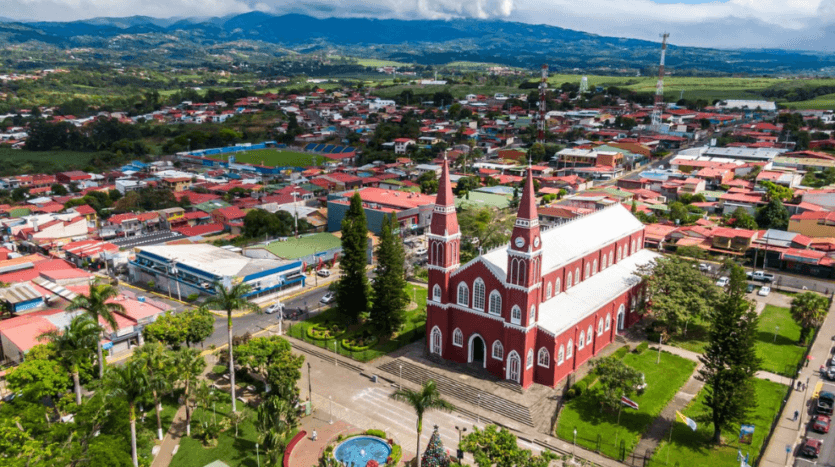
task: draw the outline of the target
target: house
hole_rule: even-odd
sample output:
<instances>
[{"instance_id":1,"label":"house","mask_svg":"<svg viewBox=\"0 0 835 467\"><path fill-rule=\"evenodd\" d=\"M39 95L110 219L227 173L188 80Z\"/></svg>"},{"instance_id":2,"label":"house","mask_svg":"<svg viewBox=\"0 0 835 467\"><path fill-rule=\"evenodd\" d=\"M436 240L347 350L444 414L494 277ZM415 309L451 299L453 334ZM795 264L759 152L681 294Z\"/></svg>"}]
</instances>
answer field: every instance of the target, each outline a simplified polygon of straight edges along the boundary
<instances>
[{"instance_id":1,"label":"house","mask_svg":"<svg viewBox=\"0 0 835 467\"><path fill-rule=\"evenodd\" d=\"M58 173L55 176L57 182L63 184L77 183L82 182L86 180L91 180L93 177L89 174L82 171L71 171Z\"/></svg>"},{"instance_id":2,"label":"house","mask_svg":"<svg viewBox=\"0 0 835 467\"><path fill-rule=\"evenodd\" d=\"M415 145L415 140L408 138L397 138L394 142L394 150L395 154L406 154L409 146Z\"/></svg>"},{"instance_id":3,"label":"house","mask_svg":"<svg viewBox=\"0 0 835 467\"><path fill-rule=\"evenodd\" d=\"M643 295L641 281L636 274L638 267L655 259L658 255L642 248L644 226L619 204L540 232L531 171L527 171L523 193L509 245L478 256L463 266L459 260L461 236L450 185L448 167L445 161L429 234L429 298L427 302L426 350L435 357L482 368L499 378L528 388L534 383L553 387L615 340L616 336L640 319L637 309Z\"/></svg>"},{"instance_id":4,"label":"house","mask_svg":"<svg viewBox=\"0 0 835 467\"><path fill-rule=\"evenodd\" d=\"M747 251L752 245L754 240L758 239L758 232L752 230L728 228L717 228L712 230L711 243L712 247L719 250L728 250L740 253Z\"/></svg>"},{"instance_id":5,"label":"house","mask_svg":"<svg viewBox=\"0 0 835 467\"><path fill-rule=\"evenodd\" d=\"M802 234L809 237L835 237L835 212L827 211L807 211L802 213L791 216L789 220L788 231Z\"/></svg>"},{"instance_id":6,"label":"house","mask_svg":"<svg viewBox=\"0 0 835 467\"><path fill-rule=\"evenodd\" d=\"M160 186L169 190L176 193L182 192L190 189L192 185L192 179L189 177L165 177L160 180Z\"/></svg>"}]
</instances>

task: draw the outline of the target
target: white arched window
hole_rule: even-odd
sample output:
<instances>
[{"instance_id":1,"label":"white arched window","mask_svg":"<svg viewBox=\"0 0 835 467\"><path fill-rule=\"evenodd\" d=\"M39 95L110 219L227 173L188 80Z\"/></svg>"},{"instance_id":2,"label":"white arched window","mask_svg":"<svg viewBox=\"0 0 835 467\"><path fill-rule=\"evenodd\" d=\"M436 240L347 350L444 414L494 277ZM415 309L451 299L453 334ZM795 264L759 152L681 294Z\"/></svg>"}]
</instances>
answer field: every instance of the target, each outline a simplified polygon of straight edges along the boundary
<instances>
[{"instance_id":1,"label":"white arched window","mask_svg":"<svg viewBox=\"0 0 835 467\"><path fill-rule=\"evenodd\" d=\"M511 312L511 322L514 324L521 324L522 317L522 313L520 308L519 307L514 305Z\"/></svg>"},{"instance_id":2,"label":"white arched window","mask_svg":"<svg viewBox=\"0 0 835 467\"><path fill-rule=\"evenodd\" d=\"M546 368L550 366L550 355L546 348L544 347L539 348L537 361L539 366L546 367Z\"/></svg>"},{"instance_id":3,"label":"white arched window","mask_svg":"<svg viewBox=\"0 0 835 467\"><path fill-rule=\"evenodd\" d=\"M495 290L490 293L489 312L491 314L501 316L502 300L501 294Z\"/></svg>"},{"instance_id":4,"label":"white arched window","mask_svg":"<svg viewBox=\"0 0 835 467\"><path fill-rule=\"evenodd\" d=\"M483 280L478 278L474 281L473 290L473 308L484 312L485 302L485 286Z\"/></svg>"},{"instance_id":5,"label":"white arched window","mask_svg":"<svg viewBox=\"0 0 835 467\"><path fill-rule=\"evenodd\" d=\"M492 346L492 357L495 359L502 360L503 358L503 347L502 343L498 340L495 340Z\"/></svg>"},{"instance_id":6,"label":"white arched window","mask_svg":"<svg viewBox=\"0 0 835 467\"><path fill-rule=\"evenodd\" d=\"M469 291L468 286L464 283L460 283L458 287L457 302L460 305L465 306L469 306Z\"/></svg>"},{"instance_id":7,"label":"white arched window","mask_svg":"<svg viewBox=\"0 0 835 467\"><path fill-rule=\"evenodd\" d=\"M602 336L604 323L602 319L598 321L598 325L597 334L599 337L601 334Z\"/></svg>"},{"instance_id":8,"label":"white arched window","mask_svg":"<svg viewBox=\"0 0 835 467\"><path fill-rule=\"evenodd\" d=\"M526 359L526 369L529 369L533 367L533 359L534 361L533 349L529 349Z\"/></svg>"},{"instance_id":9,"label":"white arched window","mask_svg":"<svg viewBox=\"0 0 835 467\"><path fill-rule=\"evenodd\" d=\"M582 330L579 335L577 346L578 350L584 348L585 344L585 334Z\"/></svg>"},{"instance_id":10,"label":"white arched window","mask_svg":"<svg viewBox=\"0 0 835 467\"><path fill-rule=\"evenodd\" d=\"M442 334L439 328L436 325L433 329L431 334L430 351L433 354L442 355Z\"/></svg>"},{"instance_id":11,"label":"white arched window","mask_svg":"<svg viewBox=\"0 0 835 467\"><path fill-rule=\"evenodd\" d=\"M643 248L642 237L639 237L638 240L638 249Z\"/></svg>"},{"instance_id":12,"label":"white arched window","mask_svg":"<svg viewBox=\"0 0 835 467\"><path fill-rule=\"evenodd\" d=\"M464 346L463 345L463 340L464 340L462 331L458 328L456 328L453 333L453 345L460 347Z\"/></svg>"},{"instance_id":13,"label":"white arched window","mask_svg":"<svg viewBox=\"0 0 835 467\"><path fill-rule=\"evenodd\" d=\"M555 288L554 290L555 294L559 294L561 291L561 282L559 278L557 278L555 282Z\"/></svg>"},{"instance_id":14,"label":"white arched window","mask_svg":"<svg viewBox=\"0 0 835 467\"><path fill-rule=\"evenodd\" d=\"M579 267L575 269L574 276L574 281L575 285L579 285L579 284L581 281L580 273L580 269Z\"/></svg>"},{"instance_id":15,"label":"white arched window","mask_svg":"<svg viewBox=\"0 0 835 467\"><path fill-rule=\"evenodd\" d=\"M636 297L634 294L631 298L631 303L630 311L634 311L636 308Z\"/></svg>"},{"instance_id":16,"label":"white arched window","mask_svg":"<svg viewBox=\"0 0 835 467\"><path fill-rule=\"evenodd\" d=\"M604 270L607 266L608 253L604 253L603 258L601 264L601 270Z\"/></svg>"},{"instance_id":17,"label":"white arched window","mask_svg":"<svg viewBox=\"0 0 835 467\"><path fill-rule=\"evenodd\" d=\"M573 340L569 339L566 349L566 358L571 358L573 355Z\"/></svg>"},{"instance_id":18,"label":"white arched window","mask_svg":"<svg viewBox=\"0 0 835 467\"><path fill-rule=\"evenodd\" d=\"M584 278L587 279L590 277L590 264L587 263L585 266L585 274Z\"/></svg>"},{"instance_id":19,"label":"white arched window","mask_svg":"<svg viewBox=\"0 0 835 467\"><path fill-rule=\"evenodd\" d=\"M570 272L567 274L566 283L566 290L572 287L572 276Z\"/></svg>"},{"instance_id":20,"label":"white arched window","mask_svg":"<svg viewBox=\"0 0 835 467\"><path fill-rule=\"evenodd\" d=\"M552 286L553 285L549 282L547 286L546 293L546 299L550 299L552 296L553 291Z\"/></svg>"},{"instance_id":21,"label":"white arched window","mask_svg":"<svg viewBox=\"0 0 835 467\"><path fill-rule=\"evenodd\" d=\"M593 334L593 326L591 325L590 324L587 330L587 339L586 343L587 345L591 345L592 344Z\"/></svg>"},{"instance_id":22,"label":"white arched window","mask_svg":"<svg viewBox=\"0 0 835 467\"><path fill-rule=\"evenodd\" d=\"M620 246L618 246L617 249L617 259L619 262L622 258L622 250Z\"/></svg>"},{"instance_id":23,"label":"white arched window","mask_svg":"<svg viewBox=\"0 0 835 467\"><path fill-rule=\"evenodd\" d=\"M433 288L433 300L437 302L440 302L441 298L441 290L440 286L436 284Z\"/></svg>"},{"instance_id":24,"label":"white arched window","mask_svg":"<svg viewBox=\"0 0 835 467\"><path fill-rule=\"evenodd\" d=\"M535 305L531 305L529 316L529 324L532 324L536 319L536 307Z\"/></svg>"},{"instance_id":25,"label":"white arched window","mask_svg":"<svg viewBox=\"0 0 835 467\"><path fill-rule=\"evenodd\" d=\"M638 248L638 244L637 240L633 240L632 247L632 251L633 255L637 250Z\"/></svg>"},{"instance_id":26,"label":"white arched window","mask_svg":"<svg viewBox=\"0 0 835 467\"><path fill-rule=\"evenodd\" d=\"M565 357L565 353L564 346L560 345L558 352L558 354L557 365L561 365L564 361Z\"/></svg>"},{"instance_id":27,"label":"white arched window","mask_svg":"<svg viewBox=\"0 0 835 467\"><path fill-rule=\"evenodd\" d=\"M611 266L614 261L614 257L615 253L616 252L612 251L609 256L608 262L607 263L607 267Z\"/></svg>"},{"instance_id":28,"label":"white arched window","mask_svg":"<svg viewBox=\"0 0 835 467\"><path fill-rule=\"evenodd\" d=\"M595 257L594 261L593 259L592 274L596 274L598 271L598 261Z\"/></svg>"},{"instance_id":29,"label":"white arched window","mask_svg":"<svg viewBox=\"0 0 835 467\"><path fill-rule=\"evenodd\" d=\"M611 324L611 318L609 314L607 314L606 317L605 325L605 329L607 332L610 328Z\"/></svg>"}]
</instances>

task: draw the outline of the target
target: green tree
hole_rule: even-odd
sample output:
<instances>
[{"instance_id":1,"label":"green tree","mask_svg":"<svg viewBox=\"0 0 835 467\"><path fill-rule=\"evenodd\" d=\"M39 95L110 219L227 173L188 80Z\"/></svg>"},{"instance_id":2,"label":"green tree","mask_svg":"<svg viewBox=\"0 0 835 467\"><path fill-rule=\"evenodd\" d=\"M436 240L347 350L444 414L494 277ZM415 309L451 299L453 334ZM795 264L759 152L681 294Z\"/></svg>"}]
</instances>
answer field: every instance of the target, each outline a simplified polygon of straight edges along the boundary
<instances>
[{"instance_id":1,"label":"green tree","mask_svg":"<svg viewBox=\"0 0 835 467\"><path fill-rule=\"evenodd\" d=\"M205 359L197 349L181 348L176 353L174 357L174 367L176 370L176 376L183 385L184 392L183 397L186 408L186 435L191 436L190 425L192 413L194 405L191 403L195 385L197 381L206 367L206 363Z\"/></svg>"},{"instance_id":2,"label":"green tree","mask_svg":"<svg viewBox=\"0 0 835 467\"><path fill-rule=\"evenodd\" d=\"M173 380L175 376L172 371L174 367L173 355L160 343L146 343L135 352L131 358L131 362L135 362L144 370L147 375L147 379L154 403L157 421L157 432L159 440L163 440L161 414L162 409L161 398L161 394L170 390L173 386Z\"/></svg>"},{"instance_id":3,"label":"green tree","mask_svg":"<svg viewBox=\"0 0 835 467\"><path fill-rule=\"evenodd\" d=\"M453 191L456 196L462 196L470 191L474 190L482 186L479 178L474 176L460 177Z\"/></svg>"},{"instance_id":4,"label":"green tree","mask_svg":"<svg viewBox=\"0 0 835 467\"><path fill-rule=\"evenodd\" d=\"M185 331L184 336L185 343L189 348L193 344L202 342L213 334L214 328L215 316L205 307L200 307L187 310L180 314Z\"/></svg>"},{"instance_id":5,"label":"green tree","mask_svg":"<svg viewBox=\"0 0 835 467\"><path fill-rule=\"evenodd\" d=\"M97 279L90 286L88 294L81 294L75 297L67 307L68 311L83 309L92 319L97 325L102 321L106 324L115 332L118 328L115 316L116 313L125 313L124 305L111 301L120 294L118 290L110 284L102 283ZM97 339L97 355L99 367L99 378L103 378L105 361L104 361L101 343L101 339ZM105 329L100 326L102 331Z\"/></svg>"},{"instance_id":6,"label":"green tree","mask_svg":"<svg viewBox=\"0 0 835 467\"><path fill-rule=\"evenodd\" d=\"M108 376L106 383L110 397L118 398L126 402L129 408L130 437L131 445L131 456L134 467L138 467L136 425L136 404L144 400L149 390L150 386L147 374L139 362L130 361L123 365L111 367L108 371Z\"/></svg>"},{"instance_id":7,"label":"green tree","mask_svg":"<svg viewBox=\"0 0 835 467\"><path fill-rule=\"evenodd\" d=\"M285 400L290 401L297 399L298 395L297 383L301 378L301 370L305 357L293 354L289 343L286 339L276 336L270 337L257 337L237 346L235 350L238 357L238 363L250 371L258 374L271 385L271 393L279 393Z\"/></svg>"},{"instance_id":8,"label":"green tree","mask_svg":"<svg viewBox=\"0 0 835 467\"><path fill-rule=\"evenodd\" d=\"M283 453L286 447L287 441L286 436L298 425L297 412L292 403L277 396L269 396L259 406L257 410L257 424L261 438L261 442L268 465L279 465Z\"/></svg>"},{"instance_id":9,"label":"green tree","mask_svg":"<svg viewBox=\"0 0 835 467\"><path fill-rule=\"evenodd\" d=\"M143 330L143 335L146 341L150 343L155 342L160 342L172 347L176 347L185 340L184 336L185 330L182 326L182 319L172 311L168 311L161 315L152 323L145 326Z\"/></svg>"},{"instance_id":10,"label":"green tree","mask_svg":"<svg viewBox=\"0 0 835 467\"><path fill-rule=\"evenodd\" d=\"M792 299L790 311L793 319L801 326L801 334L798 343L805 344L810 332L822 324L828 311L828 300L823 296L813 292L805 292L796 296Z\"/></svg>"},{"instance_id":11,"label":"green tree","mask_svg":"<svg viewBox=\"0 0 835 467\"><path fill-rule=\"evenodd\" d=\"M775 198L770 200L767 205L761 208L757 212L756 221L760 229L768 229L787 230L790 216L788 210L779 199Z\"/></svg>"},{"instance_id":12,"label":"green tree","mask_svg":"<svg viewBox=\"0 0 835 467\"><path fill-rule=\"evenodd\" d=\"M52 397L66 390L70 385L70 378L66 370L57 359L48 360L35 358L28 358L19 365L10 370L6 377L8 388L14 393L22 393L22 397L31 402L37 402L46 397Z\"/></svg>"},{"instance_id":13,"label":"green tree","mask_svg":"<svg viewBox=\"0 0 835 467\"><path fill-rule=\"evenodd\" d=\"M260 308L247 300L246 295L250 292L251 288L248 284L242 282L227 288L218 282L214 283L215 294L205 302L207 306L215 306L227 312L228 352L232 411L236 413L236 395L233 350L233 326L232 315L235 310L247 310L260 312Z\"/></svg>"},{"instance_id":14,"label":"green tree","mask_svg":"<svg viewBox=\"0 0 835 467\"><path fill-rule=\"evenodd\" d=\"M340 265L343 275L336 286L337 307L342 315L356 321L360 315L368 310L369 298L369 289L366 273L368 236L366 218L359 193L355 193L351 199L349 208L342 221L342 237L341 241L343 252Z\"/></svg>"},{"instance_id":15,"label":"green tree","mask_svg":"<svg viewBox=\"0 0 835 467\"><path fill-rule=\"evenodd\" d=\"M205 306L186 310L179 313L167 312L159 317L152 323L143 328L143 335L148 342L161 342L173 348L179 347L184 341L188 347L195 343L202 342L214 332L215 317Z\"/></svg>"},{"instance_id":16,"label":"green tree","mask_svg":"<svg viewBox=\"0 0 835 467\"><path fill-rule=\"evenodd\" d=\"M543 144L537 142L532 145L528 151L528 155L531 160L535 162L540 162L544 160L546 155L545 148Z\"/></svg>"},{"instance_id":17,"label":"green tree","mask_svg":"<svg viewBox=\"0 0 835 467\"><path fill-rule=\"evenodd\" d=\"M417 438L416 443L416 451L417 467L420 467L420 441L422 430L422 425L424 414L429 410L451 411L454 406L442 398L433 380L429 380L422 386L420 390L415 391L407 388L401 388L394 392L391 397L397 400L404 402L414 410L417 418L416 423Z\"/></svg>"},{"instance_id":18,"label":"green tree","mask_svg":"<svg viewBox=\"0 0 835 467\"><path fill-rule=\"evenodd\" d=\"M698 358L703 366L696 377L705 382L705 405L709 411L705 419L712 422L714 427L713 443L720 443L722 430L730 427L735 423L745 422L756 405L756 397L752 380L760 365L760 361L756 354L755 347L759 319L754 309L754 304L745 299L746 287L746 275L741 266L731 263L729 276L730 282L726 292L710 317L711 326L708 337L709 341L703 355Z\"/></svg>"},{"instance_id":19,"label":"green tree","mask_svg":"<svg viewBox=\"0 0 835 467\"><path fill-rule=\"evenodd\" d=\"M620 409L621 405L621 398L625 396L628 397L632 395L643 381L643 375L638 371L628 366L619 358L612 356L604 357L592 362L595 374L599 375L599 388L597 393L597 397L602 406L612 411Z\"/></svg>"},{"instance_id":20,"label":"green tree","mask_svg":"<svg viewBox=\"0 0 835 467\"><path fill-rule=\"evenodd\" d=\"M742 207L736 208L731 215L732 226L740 228L752 230L756 230L758 227L755 219L747 210Z\"/></svg>"},{"instance_id":21,"label":"green tree","mask_svg":"<svg viewBox=\"0 0 835 467\"><path fill-rule=\"evenodd\" d=\"M40 335L37 339L49 341L53 345L61 359L65 364L72 377L75 392L76 404L81 405L82 400L80 374L82 366L93 359L100 330L99 326L86 315L78 315L72 319L67 327L62 331L55 329Z\"/></svg>"},{"instance_id":22,"label":"green tree","mask_svg":"<svg viewBox=\"0 0 835 467\"><path fill-rule=\"evenodd\" d=\"M406 282L404 277L405 255L402 242L399 235L399 225L394 214L384 217L377 250L378 272L376 279L373 285L373 298L370 317L373 326L381 337L389 337L399 330L404 321L405 308L410 301L405 290Z\"/></svg>"},{"instance_id":23,"label":"green tree","mask_svg":"<svg viewBox=\"0 0 835 467\"><path fill-rule=\"evenodd\" d=\"M53 195L60 196L65 196L68 194L68 190L63 185L59 183L56 183L51 186L51 192Z\"/></svg>"},{"instance_id":24,"label":"green tree","mask_svg":"<svg viewBox=\"0 0 835 467\"><path fill-rule=\"evenodd\" d=\"M794 196L794 192L791 188L780 185L770 181L764 181L760 183L766 190L766 200L778 199L783 202L791 200Z\"/></svg>"},{"instance_id":25,"label":"green tree","mask_svg":"<svg viewBox=\"0 0 835 467\"><path fill-rule=\"evenodd\" d=\"M507 242L510 236L515 218L512 216L501 217L501 213L496 209L488 207L467 207L458 214L459 225L463 236L472 239L477 239L477 244L485 249L494 248Z\"/></svg>"},{"instance_id":26,"label":"green tree","mask_svg":"<svg viewBox=\"0 0 835 467\"><path fill-rule=\"evenodd\" d=\"M433 171L430 170L422 174L417 178L417 182L420 187L422 193L426 194L430 194L437 193L439 185L439 182L437 178L437 174Z\"/></svg>"},{"instance_id":27,"label":"green tree","mask_svg":"<svg viewBox=\"0 0 835 467\"><path fill-rule=\"evenodd\" d=\"M473 455L476 465L480 467L547 467L559 457L551 451L543 450L540 456L534 456L531 451L520 448L516 437L507 428L494 425L486 425L482 431L477 427L473 426L473 432L464 437L460 443L459 448Z\"/></svg>"},{"instance_id":28,"label":"green tree","mask_svg":"<svg viewBox=\"0 0 835 467\"><path fill-rule=\"evenodd\" d=\"M665 256L638 267L638 275L646 288L642 303L637 304L640 313L652 315L656 319L666 324L671 332L675 332L694 319L708 317L715 306L719 297L719 290L710 278L697 269L694 262L679 257Z\"/></svg>"}]
</instances>

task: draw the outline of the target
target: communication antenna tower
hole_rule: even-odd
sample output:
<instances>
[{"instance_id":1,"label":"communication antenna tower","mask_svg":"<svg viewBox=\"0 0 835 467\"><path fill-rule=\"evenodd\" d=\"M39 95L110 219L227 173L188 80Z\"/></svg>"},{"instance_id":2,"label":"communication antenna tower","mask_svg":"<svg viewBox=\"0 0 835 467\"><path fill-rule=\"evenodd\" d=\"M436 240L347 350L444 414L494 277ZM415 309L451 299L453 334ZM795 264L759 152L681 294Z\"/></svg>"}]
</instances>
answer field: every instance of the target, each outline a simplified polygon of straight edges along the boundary
<instances>
[{"instance_id":1,"label":"communication antenna tower","mask_svg":"<svg viewBox=\"0 0 835 467\"><path fill-rule=\"evenodd\" d=\"M659 36L662 37L661 55L659 69L659 75L656 87L656 91L654 103L654 107L651 118L651 129L656 132L660 131L663 106L663 82L665 62L665 57L667 45L667 38L669 37L669 33L664 33Z\"/></svg>"},{"instance_id":2,"label":"communication antenna tower","mask_svg":"<svg viewBox=\"0 0 835 467\"><path fill-rule=\"evenodd\" d=\"M539 113L537 123L538 134L537 135L537 142L541 144L545 144L545 131L546 121L545 116L547 108L546 101L548 70L548 64L543 64L541 68L541 81L539 87Z\"/></svg>"}]
</instances>

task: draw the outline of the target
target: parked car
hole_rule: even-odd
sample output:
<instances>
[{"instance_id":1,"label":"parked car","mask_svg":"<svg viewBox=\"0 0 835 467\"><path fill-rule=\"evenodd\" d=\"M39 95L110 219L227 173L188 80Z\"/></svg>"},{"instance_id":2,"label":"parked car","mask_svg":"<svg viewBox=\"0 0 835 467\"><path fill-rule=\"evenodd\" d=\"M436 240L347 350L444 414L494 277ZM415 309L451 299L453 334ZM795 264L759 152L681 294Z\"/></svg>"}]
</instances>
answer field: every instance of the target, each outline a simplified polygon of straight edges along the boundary
<instances>
[{"instance_id":1,"label":"parked car","mask_svg":"<svg viewBox=\"0 0 835 467\"><path fill-rule=\"evenodd\" d=\"M335 293L333 292L328 292L322 297L323 298L319 301L324 304L329 304L335 301Z\"/></svg>"},{"instance_id":2,"label":"parked car","mask_svg":"<svg viewBox=\"0 0 835 467\"><path fill-rule=\"evenodd\" d=\"M266 308L264 311L267 314L272 314L276 312L281 311L283 312L285 306L281 303L274 303Z\"/></svg>"},{"instance_id":3,"label":"parked car","mask_svg":"<svg viewBox=\"0 0 835 467\"><path fill-rule=\"evenodd\" d=\"M833 413L833 405L835 405L835 394L827 391L823 391L818 395L818 400L816 406L816 411L818 414L829 415L831 416Z\"/></svg>"},{"instance_id":4,"label":"parked car","mask_svg":"<svg viewBox=\"0 0 835 467\"><path fill-rule=\"evenodd\" d=\"M762 286L757 293L757 295L762 296L768 296L770 292L770 287L768 286Z\"/></svg>"},{"instance_id":5,"label":"parked car","mask_svg":"<svg viewBox=\"0 0 835 467\"><path fill-rule=\"evenodd\" d=\"M699 266L699 270L703 272L707 272L711 270L710 265L709 265L705 263L700 263Z\"/></svg>"},{"instance_id":6,"label":"parked car","mask_svg":"<svg viewBox=\"0 0 835 467\"><path fill-rule=\"evenodd\" d=\"M835 366L831 366L825 370L824 375L827 379L831 381L835 381Z\"/></svg>"},{"instance_id":7,"label":"parked car","mask_svg":"<svg viewBox=\"0 0 835 467\"><path fill-rule=\"evenodd\" d=\"M753 284L748 284L746 290L747 293L750 293L754 291L755 289L755 285Z\"/></svg>"},{"instance_id":8,"label":"parked car","mask_svg":"<svg viewBox=\"0 0 835 467\"><path fill-rule=\"evenodd\" d=\"M415 250L415 254L419 256L423 256L423 255L427 254L428 250L426 248L422 247Z\"/></svg>"},{"instance_id":9,"label":"parked car","mask_svg":"<svg viewBox=\"0 0 835 467\"><path fill-rule=\"evenodd\" d=\"M717 279L716 285L720 287L726 287L729 283L729 278L725 276L721 276L718 281Z\"/></svg>"},{"instance_id":10,"label":"parked car","mask_svg":"<svg viewBox=\"0 0 835 467\"><path fill-rule=\"evenodd\" d=\"M321 277L328 277L332 274L331 273L328 269L322 269L318 271L317 270L317 275Z\"/></svg>"},{"instance_id":11,"label":"parked car","mask_svg":"<svg viewBox=\"0 0 835 467\"><path fill-rule=\"evenodd\" d=\"M814 431L821 433L828 433L830 428L831 418L825 415L815 415L812 420L811 429Z\"/></svg>"},{"instance_id":12,"label":"parked car","mask_svg":"<svg viewBox=\"0 0 835 467\"><path fill-rule=\"evenodd\" d=\"M801 446L800 450L800 454L804 456L810 458L818 458L820 453L823 442L820 440L811 438L807 438Z\"/></svg>"}]
</instances>

